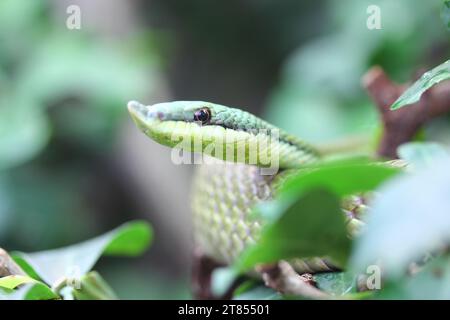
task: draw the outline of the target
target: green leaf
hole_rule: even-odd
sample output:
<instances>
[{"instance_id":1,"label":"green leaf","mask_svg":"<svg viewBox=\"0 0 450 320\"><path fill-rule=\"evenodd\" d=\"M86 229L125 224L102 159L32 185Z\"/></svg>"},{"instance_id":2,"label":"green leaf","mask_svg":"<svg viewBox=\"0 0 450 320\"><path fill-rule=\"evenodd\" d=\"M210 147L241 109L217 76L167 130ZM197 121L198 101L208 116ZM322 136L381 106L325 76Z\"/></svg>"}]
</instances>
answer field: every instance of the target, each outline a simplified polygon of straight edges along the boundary
<instances>
[{"instance_id":1,"label":"green leaf","mask_svg":"<svg viewBox=\"0 0 450 320\"><path fill-rule=\"evenodd\" d=\"M29 284L28 290L24 290L23 300L43 300L60 299L60 297L55 293L46 285L44 283L38 282L37 283L30 285Z\"/></svg>"},{"instance_id":2,"label":"green leaf","mask_svg":"<svg viewBox=\"0 0 450 320\"><path fill-rule=\"evenodd\" d=\"M343 197L351 194L373 190L379 186L383 182L401 172L400 168L391 167L381 163L374 163L364 159L353 159L349 160L344 160L332 161L313 166L288 179L281 187L277 195L282 201L261 205L258 209L261 214L266 218L273 219L280 213L291 203L291 199L295 198L314 188L321 188L329 190L339 197Z\"/></svg>"},{"instance_id":3,"label":"green leaf","mask_svg":"<svg viewBox=\"0 0 450 320\"><path fill-rule=\"evenodd\" d=\"M35 282L37 281L32 278L27 276L17 275L12 275L0 278L0 287L8 289L14 289L18 286L27 283Z\"/></svg>"},{"instance_id":4,"label":"green leaf","mask_svg":"<svg viewBox=\"0 0 450 320\"><path fill-rule=\"evenodd\" d=\"M7 289L7 291L0 291L0 300L42 300L59 299L60 297L56 294L46 285L44 283L35 281L32 279L30 279L34 281L23 282L21 286L15 290Z\"/></svg>"},{"instance_id":5,"label":"green leaf","mask_svg":"<svg viewBox=\"0 0 450 320\"><path fill-rule=\"evenodd\" d=\"M34 279L38 281L40 281L42 280L33 268L26 262L22 256L22 254L18 252L13 252L10 254L13 259L22 269L27 275Z\"/></svg>"},{"instance_id":6,"label":"green leaf","mask_svg":"<svg viewBox=\"0 0 450 320\"><path fill-rule=\"evenodd\" d=\"M279 192L284 193L284 192L293 193L300 193L315 187L321 187L329 189L339 196L344 196L352 194L356 192L360 192L373 190L386 180L401 171L397 168L391 167L382 163L378 163L365 159L351 159L349 160L342 160L327 162L311 167L312 171L306 171L291 179L284 184Z\"/></svg>"},{"instance_id":7,"label":"green leaf","mask_svg":"<svg viewBox=\"0 0 450 320\"><path fill-rule=\"evenodd\" d=\"M395 101L391 107L391 110L395 110L407 105L417 102L425 91L426 91L433 86L445 80L450 79L450 60L447 61L438 66L422 75L420 79L418 80L409 88Z\"/></svg>"},{"instance_id":8,"label":"green leaf","mask_svg":"<svg viewBox=\"0 0 450 320\"><path fill-rule=\"evenodd\" d=\"M420 167L432 165L435 160L441 158L449 158L450 154L443 146L436 143L431 143L411 142L401 145L398 150L399 157L415 167Z\"/></svg>"},{"instance_id":9,"label":"green leaf","mask_svg":"<svg viewBox=\"0 0 450 320\"><path fill-rule=\"evenodd\" d=\"M152 236L152 230L147 222L142 221L140 222L136 222L130 223L121 227L122 230L117 230L106 248L105 248L103 253L106 255L135 256L141 255L147 248L151 240Z\"/></svg>"},{"instance_id":10,"label":"green leaf","mask_svg":"<svg viewBox=\"0 0 450 320\"><path fill-rule=\"evenodd\" d=\"M357 291L357 275L349 272L333 272L329 273L318 273L313 276L318 288L334 296L341 296L358 292Z\"/></svg>"},{"instance_id":11,"label":"green leaf","mask_svg":"<svg viewBox=\"0 0 450 320\"><path fill-rule=\"evenodd\" d=\"M402 274L410 263L417 260L421 260L426 253L438 250L444 245L450 243L450 159L439 159L430 166L408 175L400 176L392 180L379 190L382 195L373 202L371 211L367 218L366 227L356 243L355 249L351 259L351 265L356 270L364 270L367 266L380 262L386 277L395 277Z\"/></svg>"},{"instance_id":12,"label":"green leaf","mask_svg":"<svg viewBox=\"0 0 450 320\"><path fill-rule=\"evenodd\" d=\"M246 249L237 261L236 268L241 271L247 270L257 264L277 261L281 259L298 258L325 257L331 258L336 263L341 266L345 265L351 249L351 242L347 235L344 216L341 211L339 199L328 190L312 190L301 196L281 214L275 223L267 225L262 231L259 241L253 246Z\"/></svg>"},{"instance_id":13,"label":"green leaf","mask_svg":"<svg viewBox=\"0 0 450 320\"><path fill-rule=\"evenodd\" d=\"M237 263L238 270L245 270L259 263L273 262L280 259L322 257L326 256L342 266L346 264L350 248L350 242L345 225L345 219L341 211L339 199L344 196L359 192L373 190L386 180L397 174L401 170L384 164L370 162L364 159L332 161L309 167L295 176L288 179L280 188L275 201L258 206L255 211L270 221L263 230L259 242L245 251Z\"/></svg>"},{"instance_id":14,"label":"green leaf","mask_svg":"<svg viewBox=\"0 0 450 320\"><path fill-rule=\"evenodd\" d=\"M29 266L27 267L32 269L48 284L53 285L69 277L80 277L88 272L95 264L102 254L113 255L118 255L135 256L142 253L149 246L152 236L152 229L148 223L141 221L136 221L127 223L99 237L74 245L59 249L45 251L34 253L18 253L22 258Z\"/></svg>"}]
</instances>

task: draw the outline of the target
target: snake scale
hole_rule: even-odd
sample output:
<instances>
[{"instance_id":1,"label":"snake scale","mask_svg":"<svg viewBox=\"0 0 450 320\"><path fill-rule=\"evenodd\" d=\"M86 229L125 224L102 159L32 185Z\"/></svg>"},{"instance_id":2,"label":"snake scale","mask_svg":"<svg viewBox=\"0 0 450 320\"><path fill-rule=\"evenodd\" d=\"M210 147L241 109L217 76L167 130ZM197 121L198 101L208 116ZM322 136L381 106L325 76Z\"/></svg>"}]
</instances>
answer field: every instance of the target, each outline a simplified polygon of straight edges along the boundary
<instances>
[{"instance_id":1,"label":"snake scale","mask_svg":"<svg viewBox=\"0 0 450 320\"><path fill-rule=\"evenodd\" d=\"M253 206L262 201L267 201L273 198L278 188L286 177L301 170L303 165L316 162L322 156L316 149L294 136L245 111L213 103L198 101L174 101L147 106L132 100L128 105L128 110L139 129L156 142L169 147L209 155L203 158L203 165L197 166L192 193L192 201L194 233L195 241L203 253L221 263L231 264L248 245L257 241L261 227L265 221L250 216ZM335 269L329 260L318 258L296 259L290 262L298 272L310 272L327 271ZM271 168L273 158L278 171L270 173L261 170Z\"/></svg>"}]
</instances>

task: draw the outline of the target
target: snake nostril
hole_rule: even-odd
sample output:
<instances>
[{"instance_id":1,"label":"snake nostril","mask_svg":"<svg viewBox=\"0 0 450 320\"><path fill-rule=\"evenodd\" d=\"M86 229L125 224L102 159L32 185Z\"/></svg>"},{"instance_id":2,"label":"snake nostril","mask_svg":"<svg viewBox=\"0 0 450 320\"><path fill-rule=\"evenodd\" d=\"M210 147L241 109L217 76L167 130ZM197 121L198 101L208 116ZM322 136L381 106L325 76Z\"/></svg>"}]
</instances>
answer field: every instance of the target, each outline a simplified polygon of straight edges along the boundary
<instances>
[{"instance_id":1,"label":"snake nostril","mask_svg":"<svg viewBox=\"0 0 450 320\"><path fill-rule=\"evenodd\" d=\"M164 113L160 111L148 111L148 117L154 119L164 120Z\"/></svg>"}]
</instances>

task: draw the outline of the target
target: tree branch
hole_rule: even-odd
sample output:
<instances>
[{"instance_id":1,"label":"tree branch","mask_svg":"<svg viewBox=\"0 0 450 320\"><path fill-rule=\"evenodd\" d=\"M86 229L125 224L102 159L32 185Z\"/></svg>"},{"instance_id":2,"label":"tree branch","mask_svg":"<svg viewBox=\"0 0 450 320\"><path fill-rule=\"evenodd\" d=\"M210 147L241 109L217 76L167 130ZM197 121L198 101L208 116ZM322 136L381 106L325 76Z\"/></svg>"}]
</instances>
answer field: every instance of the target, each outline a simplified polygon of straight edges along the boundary
<instances>
[{"instance_id":1,"label":"tree branch","mask_svg":"<svg viewBox=\"0 0 450 320\"><path fill-rule=\"evenodd\" d=\"M213 294L211 285L212 279L212 274L215 269L219 267L223 267L223 265L217 262L213 259L205 255L198 248L194 250L191 283L192 293L194 298L203 300L218 299L231 299L234 291L242 282L242 278L239 276L222 296L216 296Z\"/></svg>"},{"instance_id":2,"label":"tree branch","mask_svg":"<svg viewBox=\"0 0 450 320\"><path fill-rule=\"evenodd\" d=\"M0 249L0 277L3 277L11 275L26 275L26 274L19 265L18 266L15 262L9 255L6 251L1 248Z\"/></svg>"},{"instance_id":3,"label":"tree branch","mask_svg":"<svg viewBox=\"0 0 450 320\"><path fill-rule=\"evenodd\" d=\"M313 281L311 275L307 274L303 275L299 275L287 261L281 261L275 264L267 266L261 266L256 269L261 274L266 286L270 287L275 290L284 294L293 295L316 299L325 299L330 298L330 296L312 285Z\"/></svg>"},{"instance_id":4,"label":"tree branch","mask_svg":"<svg viewBox=\"0 0 450 320\"><path fill-rule=\"evenodd\" d=\"M424 93L419 101L409 106L393 111L389 108L407 87L404 85L399 85L392 82L383 70L379 67L372 67L364 76L362 81L363 85L375 103L379 112L383 126L383 131L377 152L379 156L391 158L397 158L397 147L402 144L412 140L420 128L429 121L444 114L450 112L450 86L448 82L444 82L434 86Z\"/></svg>"}]
</instances>

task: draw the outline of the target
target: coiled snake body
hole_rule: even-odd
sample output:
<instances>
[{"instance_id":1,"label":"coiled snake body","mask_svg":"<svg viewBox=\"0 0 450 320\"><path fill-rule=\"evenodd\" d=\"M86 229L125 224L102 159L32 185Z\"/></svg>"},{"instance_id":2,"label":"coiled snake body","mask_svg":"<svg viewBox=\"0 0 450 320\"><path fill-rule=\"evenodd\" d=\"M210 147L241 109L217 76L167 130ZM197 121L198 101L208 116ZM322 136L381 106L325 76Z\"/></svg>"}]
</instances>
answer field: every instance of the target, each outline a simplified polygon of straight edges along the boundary
<instances>
[{"instance_id":1,"label":"coiled snake body","mask_svg":"<svg viewBox=\"0 0 450 320\"><path fill-rule=\"evenodd\" d=\"M306 143L251 114L242 110L211 103L198 101L178 101L145 106L132 100L128 105L129 112L136 124L144 133L157 142L172 148L176 148L209 155L202 160L207 163L198 166L194 184L192 201L194 220L194 234L196 243L205 254L220 262L231 264L245 247L257 240L263 221L250 216L253 206L259 202L270 200L276 192L278 186L282 184L285 177L300 170L302 165L316 161L320 156L319 152ZM312 272L330 270L334 268L326 259L313 258L306 260L297 259L291 262L298 272ZM262 170L272 169L273 162L278 170L268 174Z\"/></svg>"}]
</instances>

